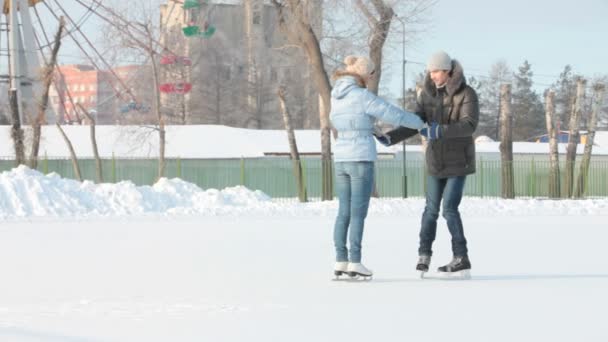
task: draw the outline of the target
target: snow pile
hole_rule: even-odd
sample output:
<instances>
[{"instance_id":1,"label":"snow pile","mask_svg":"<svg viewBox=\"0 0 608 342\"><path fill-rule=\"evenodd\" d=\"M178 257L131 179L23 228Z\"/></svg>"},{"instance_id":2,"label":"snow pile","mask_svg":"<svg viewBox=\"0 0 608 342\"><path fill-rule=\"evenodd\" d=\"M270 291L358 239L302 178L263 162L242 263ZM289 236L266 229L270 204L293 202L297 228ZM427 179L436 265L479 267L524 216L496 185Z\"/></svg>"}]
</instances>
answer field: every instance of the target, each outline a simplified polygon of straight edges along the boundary
<instances>
[{"instance_id":1,"label":"snow pile","mask_svg":"<svg viewBox=\"0 0 608 342\"><path fill-rule=\"evenodd\" d=\"M137 186L128 180L114 184L96 184L89 181L79 182L74 180L61 178L57 173L46 175L23 166L11 170L0 174L0 218L15 217L40 217L44 216L57 217L96 216L116 216L140 214L205 213L220 208L263 206L272 199L260 191L252 191L240 186L221 190L211 189L204 191L194 184L178 179L160 179L154 186Z\"/></svg>"},{"instance_id":2,"label":"snow pile","mask_svg":"<svg viewBox=\"0 0 608 342\"><path fill-rule=\"evenodd\" d=\"M56 173L45 175L23 166L0 174L0 218L57 217L109 217L139 215L164 215L247 216L335 217L338 207L337 201L301 203L295 201L275 201L259 190L253 191L241 186L227 188L222 190L212 189L203 190L196 185L179 179L161 179L152 186L137 186L129 181L112 184L98 184L88 181L81 182L62 178ZM527 199L507 200L467 197L461 203L462 216L478 217L533 215L608 215L608 199L568 200L558 200ZM424 209L424 198L394 199L373 199L370 203L369 214L377 216L419 217Z\"/></svg>"}]
</instances>

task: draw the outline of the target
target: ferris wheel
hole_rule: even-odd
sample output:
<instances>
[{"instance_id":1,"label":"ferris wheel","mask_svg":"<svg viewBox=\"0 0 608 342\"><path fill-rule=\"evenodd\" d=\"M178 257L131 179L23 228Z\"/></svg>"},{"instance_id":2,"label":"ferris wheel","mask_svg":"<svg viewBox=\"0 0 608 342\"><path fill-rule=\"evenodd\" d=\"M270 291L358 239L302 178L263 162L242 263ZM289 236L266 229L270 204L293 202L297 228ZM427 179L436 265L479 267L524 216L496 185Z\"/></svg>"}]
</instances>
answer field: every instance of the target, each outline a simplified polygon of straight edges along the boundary
<instances>
[{"instance_id":1,"label":"ferris wheel","mask_svg":"<svg viewBox=\"0 0 608 342\"><path fill-rule=\"evenodd\" d=\"M0 82L8 83L10 89L14 89L17 95L21 122L25 124L36 111L40 101L42 89L41 71L48 63L55 40L54 34L61 21L65 24L64 32L60 39L62 43L70 43L79 54L83 64L88 65L92 70L105 73L104 82L111 93L95 98L94 104L98 106L107 102L114 102L119 113L144 113L150 111L153 105L144 102L142 95L137 93L129 84L129 77L136 77L133 73L126 77L118 73L91 37L90 26L100 22L114 27L118 30L128 30L135 41L151 41L149 46L154 57L152 61L148 59L145 63L155 63L166 72L161 73L164 79L159 80L158 91L173 96L182 96L190 92L193 87L187 78L174 77L175 74L188 75L185 71L193 64L189 56L174 51L158 37L153 37L139 26L125 18L121 13L102 0L3 0L3 15L0 19L0 65L4 64L4 70L0 70ZM181 30L184 39L210 39L216 30L212 20L214 5L213 1L201 0L166 0L171 12L181 11L187 14L188 21L183 23ZM52 86L55 90L64 120L75 121L74 115L78 116L78 108L84 108L76 95L78 90L61 83L65 80L64 69L57 66ZM58 114L49 109L46 115L46 122L54 123ZM65 61L60 51L57 61L59 65ZM161 21L160 30L164 26Z\"/></svg>"}]
</instances>

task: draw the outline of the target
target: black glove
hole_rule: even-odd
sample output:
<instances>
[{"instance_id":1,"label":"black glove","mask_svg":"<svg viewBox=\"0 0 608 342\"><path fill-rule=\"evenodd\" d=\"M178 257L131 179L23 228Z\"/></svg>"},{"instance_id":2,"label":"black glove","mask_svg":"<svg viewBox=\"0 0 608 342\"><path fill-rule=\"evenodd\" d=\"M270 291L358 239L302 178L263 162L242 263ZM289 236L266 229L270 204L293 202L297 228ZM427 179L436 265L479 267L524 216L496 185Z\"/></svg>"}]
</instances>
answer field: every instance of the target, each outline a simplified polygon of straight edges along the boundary
<instances>
[{"instance_id":1,"label":"black glove","mask_svg":"<svg viewBox=\"0 0 608 342\"><path fill-rule=\"evenodd\" d=\"M389 146L391 145L390 138L391 137L379 131L375 131L373 134L376 139L379 142L383 145L388 147Z\"/></svg>"}]
</instances>

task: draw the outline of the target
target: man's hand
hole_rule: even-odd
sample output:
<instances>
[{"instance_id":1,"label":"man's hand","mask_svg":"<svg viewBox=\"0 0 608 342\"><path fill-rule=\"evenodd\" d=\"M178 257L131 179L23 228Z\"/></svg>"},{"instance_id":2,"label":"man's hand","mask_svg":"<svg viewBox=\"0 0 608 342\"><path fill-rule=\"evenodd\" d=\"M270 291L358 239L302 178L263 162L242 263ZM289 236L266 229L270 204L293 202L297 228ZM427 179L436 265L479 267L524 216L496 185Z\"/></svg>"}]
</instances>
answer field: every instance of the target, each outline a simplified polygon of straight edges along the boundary
<instances>
[{"instance_id":1,"label":"man's hand","mask_svg":"<svg viewBox=\"0 0 608 342\"><path fill-rule=\"evenodd\" d=\"M428 125L420 130L420 134L425 137L432 141L433 140L441 139L443 135L442 128L442 126L435 122L432 122L429 127Z\"/></svg>"}]
</instances>

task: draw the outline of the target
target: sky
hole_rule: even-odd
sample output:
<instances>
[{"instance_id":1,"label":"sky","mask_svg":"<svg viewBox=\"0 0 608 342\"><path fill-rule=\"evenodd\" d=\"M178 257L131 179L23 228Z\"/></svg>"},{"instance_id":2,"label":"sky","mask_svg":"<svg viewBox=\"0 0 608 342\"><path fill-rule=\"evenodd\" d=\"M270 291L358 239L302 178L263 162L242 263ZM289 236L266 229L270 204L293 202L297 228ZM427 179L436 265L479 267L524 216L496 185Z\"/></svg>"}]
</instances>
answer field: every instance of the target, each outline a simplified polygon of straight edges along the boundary
<instances>
[{"instance_id":1,"label":"sky","mask_svg":"<svg viewBox=\"0 0 608 342\"><path fill-rule=\"evenodd\" d=\"M529 1L523 0L501 1L473 0L439 0L429 14L430 27L418 39L412 46L406 47L406 60L424 63L433 52L443 50L461 62L466 75L487 75L492 65L502 59L514 70L526 60L530 61L537 86L551 84L563 70L565 65L570 64L574 72L589 77L608 74L608 46L605 42L608 34L608 0L553 1L545 0ZM396 49L386 58L400 70L402 60L401 49ZM425 66L407 63L406 77L413 79L412 73L419 73ZM390 80L390 89L400 91L401 79L397 77Z\"/></svg>"},{"instance_id":2,"label":"sky","mask_svg":"<svg viewBox=\"0 0 608 342\"><path fill-rule=\"evenodd\" d=\"M423 70L425 61L435 51L444 50L461 62L467 76L486 76L493 64L504 59L513 71L527 59L531 63L534 74L535 88L541 91L554 82L566 64L571 64L574 72L589 77L608 74L608 44L604 44L608 30L608 21L604 18L608 11L608 0L580 0L576 2L540 0L534 1L514 0L508 1L460 0L439 0L427 15L428 26L417 37L416 41L406 46L406 79L408 88L413 85L414 76ZM401 93L401 64L402 58L401 37L396 34L388 37L392 45L385 50L385 65L392 71L384 73L382 87L395 96ZM93 16L82 22L81 28L94 41L101 37L100 20ZM82 59L82 54L75 49L72 42L67 42L61 52L63 62L69 64ZM60 2L75 20L80 22L85 10L76 0L64 1ZM58 23L49 15L45 4L38 4L39 10L49 35L53 32ZM6 64L3 60L0 64L1 72L5 73ZM55 0L46 2L57 9Z\"/></svg>"}]
</instances>

